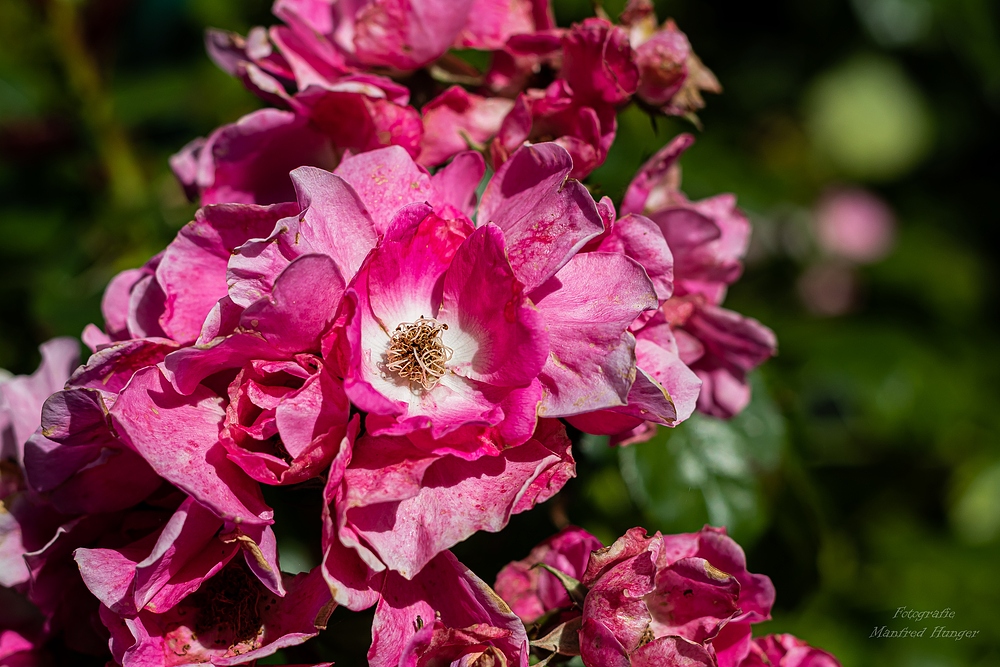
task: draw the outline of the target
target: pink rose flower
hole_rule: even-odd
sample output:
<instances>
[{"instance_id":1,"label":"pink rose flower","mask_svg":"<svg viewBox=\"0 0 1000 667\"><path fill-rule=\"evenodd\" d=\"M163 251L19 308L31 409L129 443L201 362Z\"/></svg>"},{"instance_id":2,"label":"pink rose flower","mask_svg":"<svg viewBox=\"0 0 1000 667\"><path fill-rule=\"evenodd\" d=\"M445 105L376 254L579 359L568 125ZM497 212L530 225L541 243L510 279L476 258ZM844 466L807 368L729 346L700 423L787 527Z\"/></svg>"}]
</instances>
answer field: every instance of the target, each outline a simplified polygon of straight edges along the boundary
<instances>
[{"instance_id":1,"label":"pink rose flower","mask_svg":"<svg viewBox=\"0 0 1000 667\"><path fill-rule=\"evenodd\" d=\"M542 563L576 579L583 578L591 553L604 547L600 541L585 530L571 526L533 548L526 558L509 563L499 573L494 587L498 595L505 600L526 625L532 623L548 612L571 606L571 601L562 583L551 573L536 566Z\"/></svg>"},{"instance_id":2,"label":"pink rose flower","mask_svg":"<svg viewBox=\"0 0 1000 667\"><path fill-rule=\"evenodd\" d=\"M743 661L739 663L740 667L840 667L840 663L831 655L823 650L812 647L792 635L783 634L781 635L770 635L753 640L750 652ZM720 658L720 667L729 667L729 663L724 663Z\"/></svg>"},{"instance_id":3,"label":"pink rose flower","mask_svg":"<svg viewBox=\"0 0 1000 667\"><path fill-rule=\"evenodd\" d=\"M675 655L686 656L694 664L715 665L714 655L747 655L750 639L750 624L769 619L775 591L767 576L748 573L743 550L720 529L705 527L700 533L645 537L643 529L633 529L611 546L592 555L582 582L589 589L584 603L580 640L581 653L586 664L651 665Z\"/></svg>"},{"instance_id":4,"label":"pink rose flower","mask_svg":"<svg viewBox=\"0 0 1000 667\"><path fill-rule=\"evenodd\" d=\"M493 442L494 453L469 460L460 454L430 453L416 446L409 438L364 436L352 450L345 444L332 466L325 494L328 503L324 520L324 572L338 602L356 610L374 604L379 579L387 569L412 579L437 555L480 530L495 532L505 527L511 515L528 510L553 496L576 471L564 427L556 420L542 420L530 440L518 446L500 450Z\"/></svg>"},{"instance_id":5,"label":"pink rose flower","mask_svg":"<svg viewBox=\"0 0 1000 667\"><path fill-rule=\"evenodd\" d=\"M673 258L673 294L661 303L660 310L675 340L664 347L675 349L681 360L694 371L703 383L696 407L702 412L724 418L734 416L750 402L750 390L746 378L749 372L776 352L776 340L772 331L755 320L720 307L728 286L739 277L749 238L749 221L736 207L732 195L721 195L697 202L690 202L680 190L678 157L694 141L690 135L680 135L650 159L632 181L623 199L622 213L644 214L657 226L670 248Z\"/></svg>"},{"instance_id":6,"label":"pink rose flower","mask_svg":"<svg viewBox=\"0 0 1000 667\"><path fill-rule=\"evenodd\" d=\"M659 28L651 0L630 0L620 19L623 25L627 27L631 46L635 51L635 63L639 71L638 97L645 103L658 108L665 114L679 116L691 115L705 105L701 92L722 93L721 86L711 71L705 67L694 53L685 34L679 30L673 20L668 20Z\"/></svg>"},{"instance_id":7,"label":"pink rose flower","mask_svg":"<svg viewBox=\"0 0 1000 667\"><path fill-rule=\"evenodd\" d=\"M381 589L372 630L373 641L368 656L371 667L399 667L441 665L456 667L491 665L508 665L512 667L528 667L528 638L522 623L489 587L448 552L443 552L424 567L420 574L409 580L394 573L387 574Z\"/></svg>"},{"instance_id":8,"label":"pink rose flower","mask_svg":"<svg viewBox=\"0 0 1000 667\"><path fill-rule=\"evenodd\" d=\"M891 209L884 201L872 193L860 188L833 190L824 194L817 203L815 213L815 227L818 244L825 253L863 264L879 261L891 252L895 239L895 217Z\"/></svg>"}]
</instances>

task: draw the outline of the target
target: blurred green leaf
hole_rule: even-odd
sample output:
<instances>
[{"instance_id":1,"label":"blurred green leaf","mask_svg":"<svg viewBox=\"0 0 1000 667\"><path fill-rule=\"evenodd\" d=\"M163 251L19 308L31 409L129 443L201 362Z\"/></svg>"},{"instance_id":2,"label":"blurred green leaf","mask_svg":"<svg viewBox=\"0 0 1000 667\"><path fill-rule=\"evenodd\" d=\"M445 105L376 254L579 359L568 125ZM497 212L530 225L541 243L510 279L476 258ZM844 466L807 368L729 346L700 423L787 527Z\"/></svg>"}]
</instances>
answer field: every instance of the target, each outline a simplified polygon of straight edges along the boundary
<instances>
[{"instance_id":1,"label":"blurred green leaf","mask_svg":"<svg viewBox=\"0 0 1000 667\"><path fill-rule=\"evenodd\" d=\"M739 539L752 539L764 527L768 511L759 476L775 469L779 463L785 439L785 422L758 377L754 379L754 400L742 414L728 421L696 414L676 430L661 429L651 441L621 448L619 454L622 477L636 502L655 523L655 528L665 531L695 531L703 523L726 527Z\"/></svg>"},{"instance_id":2,"label":"blurred green leaf","mask_svg":"<svg viewBox=\"0 0 1000 667\"><path fill-rule=\"evenodd\" d=\"M979 471L958 497L951 510L951 519L958 533L969 543L978 544L990 542L1000 536L1000 460Z\"/></svg>"},{"instance_id":3,"label":"blurred green leaf","mask_svg":"<svg viewBox=\"0 0 1000 667\"><path fill-rule=\"evenodd\" d=\"M815 83L806 100L807 126L818 149L848 176L867 179L892 179L908 171L926 156L931 144L932 120L922 93L896 62L882 57L857 57L822 75Z\"/></svg>"}]
</instances>

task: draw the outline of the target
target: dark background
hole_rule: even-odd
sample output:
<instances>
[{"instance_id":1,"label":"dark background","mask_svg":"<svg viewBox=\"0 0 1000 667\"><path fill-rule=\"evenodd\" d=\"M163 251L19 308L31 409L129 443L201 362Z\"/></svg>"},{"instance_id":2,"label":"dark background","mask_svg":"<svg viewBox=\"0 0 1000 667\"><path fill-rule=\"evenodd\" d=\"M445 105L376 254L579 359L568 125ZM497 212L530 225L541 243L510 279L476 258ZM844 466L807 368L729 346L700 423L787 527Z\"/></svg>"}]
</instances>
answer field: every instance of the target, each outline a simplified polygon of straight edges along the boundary
<instances>
[{"instance_id":1,"label":"dark background","mask_svg":"<svg viewBox=\"0 0 1000 667\"><path fill-rule=\"evenodd\" d=\"M514 520L502 534L476 536L455 551L488 582L507 560L519 558L567 518L609 541L634 524L666 531L694 531L704 523L725 524L747 550L751 570L771 575L779 592L773 620L762 632L792 632L837 654L846 666L962 667L1000 664L1000 343L997 300L1000 8L991 0L792 0L761 3L675 0L657 3L660 17L673 16L726 91L708 98L697 143L683 159L685 191L693 198L734 191L756 227L746 273L726 303L774 328L781 352L756 375L752 407L730 424L698 417L649 443L614 451L595 437L581 443L578 475L554 501ZM171 176L166 159L186 142L259 106L257 101L204 56L201 32L209 26L241 31L272 22L266 0L3 0L0 14L0 368L30 373L38 363L37 344L54 335L78 335L85 324L100 321L99 300L108 278L161 250L194 211ZM891 205L897 221L893 251L879 262L854 264L822 250L814 231L816 201L833 186L861 186ZM618 199L639 164L690 123L649 117L634 107L623 113L613 153L587 184ZM285 567L294 571L314 565L319 516L316 488L273 492ZM321 639L274 659L360 664L368 642L368 617L338 611ZM892 617L902 606L919 610L952 609L955 618L919 623ZM876 626L929 628L923 639L869 639ZM557 1L561 26L592 14L590 2ZM936 624L980 634L958 642L928 637ZM607 2L614 17L624 2Z\"/></svg>"}]
</instances>

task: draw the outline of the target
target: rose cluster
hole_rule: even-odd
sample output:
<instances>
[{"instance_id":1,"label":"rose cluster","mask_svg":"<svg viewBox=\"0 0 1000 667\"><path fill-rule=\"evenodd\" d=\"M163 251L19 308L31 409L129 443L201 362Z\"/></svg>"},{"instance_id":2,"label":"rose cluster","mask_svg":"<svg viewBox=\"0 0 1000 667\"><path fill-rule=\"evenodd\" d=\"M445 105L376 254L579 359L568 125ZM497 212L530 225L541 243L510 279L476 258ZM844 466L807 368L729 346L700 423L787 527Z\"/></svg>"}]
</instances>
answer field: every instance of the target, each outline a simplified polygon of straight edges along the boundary
<instances>
[{"instance_id":1,"label":"rose cluster","mask_svg":"<svg viewBox=\"0 0 1000 667\"><path fill-rule=\"evenodd\" d=\"M535 547L526 558L509 564L498 574L495 589L529 630L530 645L551 660L559 656L581 656L584 665L607 667L654 667L679 664L688 667L839 667L839 663L826 652L811 647L789 635L774 635L753 639L750 625L769 619L776 592L768 577L748 572L743 550L722 529L706 527L697 533L648 536L643 528L633 528L607 548L583 529L570 527Z\"/></svg>"},{"instance_id":2,"label":"rose cluster","mask_svg":"<svg viewBox=\"0 0 1000 667\"><path fill-rule=\"evenodd\" d=\"M42 346L43 365L32 377L0 378L0 592L11 598L0 613L0 664L44 665L51 642L128 667L246 664L318 635L335 607L374 609L371 665L528 665L529 654L581 655L585 664L826 665L792 638L750 639L750 624L767 618L773 594L766 577L747 574L740 549L719 530L665 538L632 531L607 550L581 531L564 533L500 575L499 596L448 551L478 531L501 531L511 517L553 497L576 472L567 425L624 444L650 438L658 425L675 426L695 412L731 417L750 401L746 374L776 351L774 334L758 322L721 307L727 287L740 276L750 225L729 194L692 202L681 192L677 159L693 140L682 134L643 165L618 208L608 197L596 201L580 180L603 161L614 135L616 113L629 102L674 115L691 115L717 83L672 21L659 26L648 2L632 1L616 26L604 16L557 29L545 0L371 1L277 0L274 11L284 24L242 36L211 32L207 41L212 58L276 108L262 109L187 146L172 161L178 178L203 207L160 254L112 279L102 299L103 327L89 325L81 337L93 354L77 367L75 342L60 338ZM262 487L321 486L323 507L314 520L323 562L298 576L281 573L272 509ZM485 51L491 65L480 71L461 55ZM551 574L527 566L544 561Z\"/></svg>"}]
</instances>

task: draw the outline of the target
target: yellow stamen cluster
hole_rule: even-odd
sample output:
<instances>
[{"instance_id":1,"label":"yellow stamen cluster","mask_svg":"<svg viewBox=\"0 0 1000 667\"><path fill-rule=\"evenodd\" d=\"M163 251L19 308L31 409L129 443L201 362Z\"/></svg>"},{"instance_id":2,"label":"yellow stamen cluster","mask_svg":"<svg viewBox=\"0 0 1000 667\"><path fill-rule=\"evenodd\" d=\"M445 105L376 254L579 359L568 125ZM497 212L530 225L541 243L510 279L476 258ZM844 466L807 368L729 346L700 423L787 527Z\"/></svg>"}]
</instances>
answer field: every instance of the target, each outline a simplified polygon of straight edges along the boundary
<instances>
[{"instance_id":1,"label":"yellow stamen cluster","mask_svg":"<svg viewBox=\"0 0 1000 667\"><path fill-rule=\"evenodd\" d=\"M434 388L447 371L446 363L452 359L453 350L444 345L442 338L442 332L448 329L447 325L422 316L416 322L399 324L392 335L386 355L385 368L402 378L418 385L426 392Z\"/></svg>"}]
</instances>

